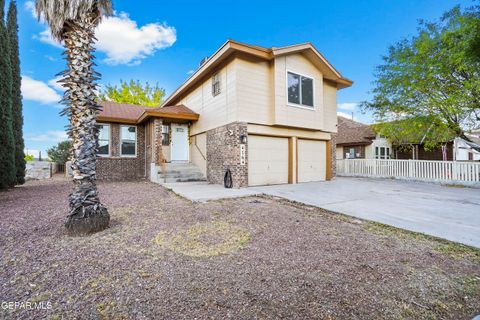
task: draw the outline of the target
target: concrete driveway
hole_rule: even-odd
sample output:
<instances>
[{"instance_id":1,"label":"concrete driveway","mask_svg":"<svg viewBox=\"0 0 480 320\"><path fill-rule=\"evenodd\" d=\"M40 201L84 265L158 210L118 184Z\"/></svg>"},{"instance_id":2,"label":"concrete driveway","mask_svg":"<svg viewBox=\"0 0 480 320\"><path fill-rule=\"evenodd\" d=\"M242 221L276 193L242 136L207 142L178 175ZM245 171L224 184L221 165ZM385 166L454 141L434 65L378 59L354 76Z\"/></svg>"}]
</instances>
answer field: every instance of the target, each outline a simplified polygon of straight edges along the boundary
<instances>
[{"instance_id":1,"label":"concrete driveway","mask_svg":"<svg viewBox=\"0 0 480 320\"><path fill-rule=\"evenodd\" d=\"M276 196L360 218L374 221L413 231L420 232L473 246L480 248L480 189L468 188L448 187L434 184L396 180L343 177L339 177L332 181L305 183L293 185L282 185L236 189L226 189L219 185L213 185L205 183L185 183L165 184L165 187L170 188L175 192L193 201L203 201L262 194Z\"/></svg>"},{"instance_id":2,"label":"concrete driveway","mask_svg":"<svg viewBox=\"0 0 480 320\"><path fill-rule=\"evenodd\" d=\"M334 181L305 183L293 185L284 185L248 188L253 191L281 197L345 214L439 237L473 246L480 248L480 189L451 187L425 183L394 180L338 177Z\"/></svg>"}]
</instances>

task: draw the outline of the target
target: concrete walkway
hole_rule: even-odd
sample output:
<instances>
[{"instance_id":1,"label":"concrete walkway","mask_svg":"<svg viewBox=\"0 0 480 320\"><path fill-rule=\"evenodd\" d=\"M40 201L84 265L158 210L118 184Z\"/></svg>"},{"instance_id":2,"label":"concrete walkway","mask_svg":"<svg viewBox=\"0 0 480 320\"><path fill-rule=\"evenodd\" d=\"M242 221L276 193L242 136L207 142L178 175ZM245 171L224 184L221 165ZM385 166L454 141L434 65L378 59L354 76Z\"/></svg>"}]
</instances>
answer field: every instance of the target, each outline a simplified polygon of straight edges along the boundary
<instances>
[{"instance_id":1,"label":"concrete walkway","mask_svg":"<svg viewBox=\"0 0 480 320\"><path fill-rule=\"evenodd\" d=\"M261 195L263 191L246 188L237 189L233 188L229 189L225 188L221 185L210 184L206 182L179 182L177 183L162 183L161 185L192 201L203 202L227 198L232 198L257 195Z\"/></svg>"},{"instance_id":2,"label":"concrete walkway","mask_svg":"<svg viewBox=\"0 0 480 320\"><path fill-rule=\"evenodd\" d=\"M473 246L480 248L480 189L449 187L433 184L395 180L339 177L333 181L259 187L255 187L240 189L226 189L219 185L209 185L205 183L181 183L164 185L192 201L205 201L226 198L262 194L276 196L360 218L378 222L413 231L420 232Z\"/></svg>"}]
</instances>

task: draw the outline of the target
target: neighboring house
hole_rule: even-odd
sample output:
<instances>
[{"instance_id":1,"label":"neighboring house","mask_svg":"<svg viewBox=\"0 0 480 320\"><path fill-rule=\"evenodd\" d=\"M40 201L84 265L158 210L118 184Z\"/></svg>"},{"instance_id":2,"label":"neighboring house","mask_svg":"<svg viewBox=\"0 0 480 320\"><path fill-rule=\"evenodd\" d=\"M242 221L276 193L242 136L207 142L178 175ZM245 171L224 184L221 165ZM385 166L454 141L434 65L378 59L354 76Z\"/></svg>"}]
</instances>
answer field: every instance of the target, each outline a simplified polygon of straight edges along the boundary
<instances>
[{"instance_id":1,"label":"neighboring house","mask_svg":"<svg viewBox=\"0 0 480 320\"><path fill-rule=\"evenodd\" d=\"M394 145L384 138L375 133L371 126L340 116L338 118L338 127L336 155L336 159L403 159L434 160L439 161L444 160L475 161L480 160L480 138L474 134L467 135L471 142L460 138L452 138L445 142L442 146L432 149L426 149L423 142L424 133L412 134L408 137L401 137L404 141L400 144L398 143Z\"/></svg>"},{"instance_id":2,"label":"neighboring house","mask_svg":"<svg viewBox=\"0 0 480 320\"><path fill-rule=\"evenodd\" d=\"M336 159L353 159L357 158L362 159L390 159L392 156L392 145L384 137L379 137L370 126L338 115Z\"/></svg>"},{"instance_id":3,"label":"neighboring house","mask_svg":"<svg viewBox=\"0 0 480 320\"><path fill-rule=\"evenodd\" d=\"M456 150L455 155L456 155L455 160L462 161L480 161L480 139L479 135L467 134L467 137L472 141L467 141L458 137L454 141L454 150Z\"/></svg>"},{"instance_id":4,"label":"neighboring house","mask_svg":"<svg viewBox=\"0 0 480 320\"><path fill-rule=\"evenodd\" d=\"M148 178L152 180L161 180L161 161L170 161L167 170L177 166L175 171L193 170L187 163L196 166L210 183L222 184L226 170L231 169L234 187L328 180L335 174L335 136L337 131L336 100L337 90L351 86L352 82L344 77L309 43L277 48L266 48L247 45L233 41L228 41L208 59L202 63L198 70L167 98L159 108L121 105L108 102L100 103L103 107L98 116L100 127L98 173L100 179Z\"/></svg>"}]
</instances>

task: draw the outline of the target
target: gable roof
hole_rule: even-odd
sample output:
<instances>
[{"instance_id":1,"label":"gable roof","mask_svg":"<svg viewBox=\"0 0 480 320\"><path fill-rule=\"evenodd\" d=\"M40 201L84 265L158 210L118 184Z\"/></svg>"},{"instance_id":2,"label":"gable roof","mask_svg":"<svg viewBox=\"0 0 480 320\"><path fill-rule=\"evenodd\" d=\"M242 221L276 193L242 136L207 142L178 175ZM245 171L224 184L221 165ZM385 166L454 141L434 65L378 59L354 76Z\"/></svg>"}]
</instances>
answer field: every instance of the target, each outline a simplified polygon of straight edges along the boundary
<instances>
[{"instance_id":1,"label":"gable roof","mask_svg":"<svg viewBox=\"0 0 480 320\"><path fill-rule=\"evenodd\" d=\"M302 53L318 67L323 72L324 78L336 83L339 89L345 88L351 86L354 82L342 76L310 42L287 46L267 48L259 46L249 45L232 40L228 40L211 56L178 88L166 99L162 105L167 105L178 102L185 92L201 81L204 76L211 72L234 53L242 53L262 59L267 60L272 60L276 57L294 53Z\"/></svg>"},{"instance_id":2,"label":"gable roof","mask_svg":"<svg viewBox=\"0 0 480 320\"><path fill-rule=\"evenodd\" d=\"M337 135L336 142L338 145L355 144L371 144L376 135L373 129L368 125L358 122L352 120L338 115L337 120L338 118Z\"/></svg>"},{"instance_id":3,"label":"gable roof","mask_svg":"<svg viewBox=\"0 0 480 320\"><path fill-rule=\"evenodd\" d=\"M132 124L137 124L142 122L148 118L153 117L190 120L198 120L199 115L185 106L181 105L161 107L151 107L136 105L119 103L107 101L98 102L99 110L97 114L97 120L100 122L114 122Z\"/></svg>"}]
</instances>

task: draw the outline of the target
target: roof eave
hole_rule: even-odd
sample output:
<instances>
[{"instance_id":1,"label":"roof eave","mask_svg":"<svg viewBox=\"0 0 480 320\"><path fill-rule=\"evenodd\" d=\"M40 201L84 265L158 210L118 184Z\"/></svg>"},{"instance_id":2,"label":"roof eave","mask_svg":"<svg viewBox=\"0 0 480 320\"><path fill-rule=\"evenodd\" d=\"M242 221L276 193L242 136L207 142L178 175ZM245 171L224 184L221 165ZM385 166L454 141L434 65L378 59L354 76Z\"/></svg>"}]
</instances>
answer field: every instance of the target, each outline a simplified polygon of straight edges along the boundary
<instances>
[{"instance_id":1,"label":"roof eave","mask_svg":"<svg viewBox=\"0 0 480 320\"><path fill-rule=\"evenodd\" d=\"M137 121L132 119L123 118L115 117L101 116L97 116L97 122L119 123L130 124L137 124Z\"/></svg>"},{"instance_id":2,"label":"roof eave","mask_svg":"<svg viewBox=\"0 0 480 320\"><path fill-rule=\"evenodd\" d=\"M199 118L199 114L195 113L188 113L183 114L173 113L164 112L155 110L155 111L151 110L147 110L141 115L137 121L137 123L141 123L147 119L151 117L163 118L167 119L184 120L197 121Z\"/></svg>"}]
</instances>

